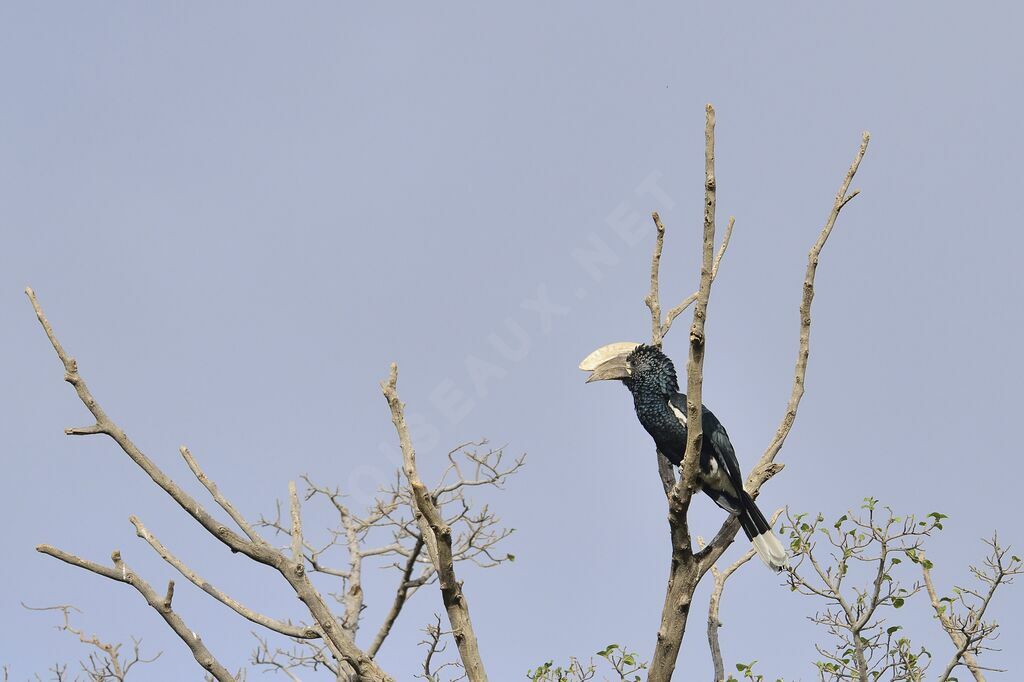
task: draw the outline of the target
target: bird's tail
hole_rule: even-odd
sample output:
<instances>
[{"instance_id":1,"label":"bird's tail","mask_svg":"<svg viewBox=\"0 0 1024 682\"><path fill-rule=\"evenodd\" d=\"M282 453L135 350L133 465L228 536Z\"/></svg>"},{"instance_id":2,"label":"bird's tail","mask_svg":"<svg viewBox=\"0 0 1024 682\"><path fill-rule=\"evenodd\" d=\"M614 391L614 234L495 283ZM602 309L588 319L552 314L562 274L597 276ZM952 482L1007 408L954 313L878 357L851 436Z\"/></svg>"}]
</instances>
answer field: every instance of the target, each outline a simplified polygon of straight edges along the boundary
<instances>
[{"instance_id":1,"label":"bird's tail","mask_svg":"<svg viewBox=\"0 0 1024 682\"><path fill-rule=\"evenodd\" d=\"M788 557L783 545L773 532L770 525L747 492L743 490L741 510L738 518L742 528L759 556L769 568L775 571L780 571L788 565Z\"/></svg>"}]
</instances>

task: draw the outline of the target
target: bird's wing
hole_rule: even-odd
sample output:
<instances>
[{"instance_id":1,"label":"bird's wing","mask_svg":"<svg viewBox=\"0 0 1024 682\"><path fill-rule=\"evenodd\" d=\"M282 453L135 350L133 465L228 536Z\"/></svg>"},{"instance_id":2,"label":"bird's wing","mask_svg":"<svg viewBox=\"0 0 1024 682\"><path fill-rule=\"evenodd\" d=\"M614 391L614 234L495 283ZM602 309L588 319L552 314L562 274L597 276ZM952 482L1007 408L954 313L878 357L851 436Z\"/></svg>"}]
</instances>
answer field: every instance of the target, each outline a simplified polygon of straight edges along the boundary
<instances>
[{"instance_id":1,"label":"bird's wing","mask_svg":"<svg viewBox=\"0 0 1024 682\"><path fill-rule=\"evenodd\" d=\"M706 442L709 443L719 465L724 471L729 481L737 493L743 489L743 484L741 470L735 452L725 428L717 418L706 406L702 406L702 429ZM681 393L677 393L668 400L681 425L686 426L686 395Z\"/></svg>"},{"instance_id":2,"label":"bird's wing","mask_svg":"<svg viewBox=\"0 0 1024 682\"><path fill-rule=\"evenodd\" d=\"M743 490L743 482L739 464L735 452L725 428L709 409L704 407L702 411L702 422L703 430L711 445L719 464L724 470L729 480L738 493Z\"/></svg>"}]
</instances>

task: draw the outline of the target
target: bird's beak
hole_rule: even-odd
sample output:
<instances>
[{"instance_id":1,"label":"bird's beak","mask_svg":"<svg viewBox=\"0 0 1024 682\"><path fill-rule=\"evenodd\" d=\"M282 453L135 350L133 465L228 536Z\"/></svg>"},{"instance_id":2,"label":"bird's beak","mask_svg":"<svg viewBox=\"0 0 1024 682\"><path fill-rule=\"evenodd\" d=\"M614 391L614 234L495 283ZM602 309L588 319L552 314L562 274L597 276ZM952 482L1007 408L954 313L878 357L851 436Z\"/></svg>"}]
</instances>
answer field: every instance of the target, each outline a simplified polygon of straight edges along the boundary
<instances>
[{"instance_id":1,"label":"bird's beak","mask_svg":"<svg viewBox=\"0 0 1024 682\"><path fill-rule=\"evenodd\" d=\"M618 342L599 348L586 357L579 365L581 370L591 372L586 383L602 380L622 380L630 378L630 369L626 359L639 344L631 342Z\"/></svg>"}]
</instances>

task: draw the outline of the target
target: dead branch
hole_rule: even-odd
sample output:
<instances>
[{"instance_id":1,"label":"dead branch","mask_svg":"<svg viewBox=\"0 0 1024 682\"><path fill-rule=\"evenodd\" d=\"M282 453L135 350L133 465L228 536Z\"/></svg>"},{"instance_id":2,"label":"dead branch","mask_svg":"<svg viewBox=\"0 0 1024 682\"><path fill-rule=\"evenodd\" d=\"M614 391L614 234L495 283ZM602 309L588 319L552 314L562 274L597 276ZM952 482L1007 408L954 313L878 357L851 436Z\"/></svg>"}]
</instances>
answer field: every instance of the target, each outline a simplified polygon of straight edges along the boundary
<instances>
[{"instance_id":1,"label":"dead branch","mask_svg":"<svg viewBox=\"0 0 1024 682\"><path fill-rule=\"evenodd\" d=\"M724 682L725 678L724 662L722 657L719 636L719 630L723 625L719 617L720 605L726 581L740 568L752 559L756 553L752 546L738 559L722 572L713 564L711 570L714 580L714 585L709 601L707 633L716 682ZM785 509L780 508L776 510L769 520L769 524L773 526ZM698 536L698 543L703 548L704 544L703 539Z\"/></svg>"},{"instance_id":2,"label":"dead branch","mask_svg":"<svg viewBox=\"0 0 1024 682\"><path fill-rule=\"evenodd\" d=\"M412 489L399 469L392 485L382 488L373 505L362 514L357 514L347 506L339 489L318 485L304 475L307 502L316 498L327 501L337 514L337 525L329 528L326 542L314 543L304 536L302 545L308 569L341 581L341 589L331 594L345 607L341 625L354 637L360 625L363 608L362 577L366 560L377 559L383 568L393 569L399 574L392 602L366 651L369 656L375 657L390 634L407 601L422 587L435 581L437 573L425 550L426 544L415 517L415 501ZM476 510L466 495L467 490L484 486L499 488L524 465L524 456L508 461L502 448L485 448L486 440L460 444L448 453L448 464L430 495L452 533L452 562L469 561L487 569L513 559L512 555L497 552L497 545L511 534L512 529L500 528L497 516L486 505ZM289 538L288 547L293 546L292 525L279 502L275 518L261 517L257 525ZM297 649L300 663L309 659L308 645L291 651L275 650L276 660L284 663ZM344 555L348 564L343 566L335 562L335 554Z\"/></svg>"},{"instance_id":3,"label":"dead branch","mask_svg":"<svg viewBox=\"0 0 1024 682\"><path fill-rule=\"evenodd\" d=\"M434 659L444 653L447 647L443 639L453 633L442 629L439 615L435 615L435 623L429 624L424 629L427 638L421 641L419 645L427 647L422 666L423 672L414 677L430 682L441 682L441 673L450 668L452 677L449 675L447 682L457 682L468 677L462 665L456 661L447 661L439 662Z\"/></svg>"},{"instance_id":4,"label":"dead branch","mask_svg":"<svg viewBox=\"0 0 1024 682\"><path fill-rule=\"evenodd\" d=\"M183 446L178 450L194 475L207 490L221 508L229 515L252 542L259 544L265 542L253 529L241 514L220 492L216 485L202 470L188 448Z\"/></svg>"},{"instance_id":5,"label":"dead branch","mask_svg":"<svg viewBox=\"0 0 1024 682\"><path fill-rule=\"evenodd\" d=\"M841 210L859 194L859 190L848 191L866 152L870 139L869 133L864 131L859 149L844 178L822 230L809 252L799 313L800 328L798 354L795 366L793 385L785 413L775 435L762 456L757 467L748 478L747 487L756 491L770 476L763 472L780 451L793 425L803 393L808 360L811 319L811 307L814 296L814 285L816 270L822 250L832 231Z\"/></svg>"},{"instance_id":6,"label":"dead branch","mask_svg":"<svg viewBox=\"0 0 1024 682\"><path fill-rule=\"evenodd\" d=\"M252 622L289 637L305 639L321 638L321 633L314 628L300 625L295 625L271 618L243 605L208 582L171 552L148 530L136 516L132 515L130 520L136 530L137 535L148 543L158 555L196 586L243 617Z\"/></svg>"},{"instance_id":7,"label":"dead branch","mask_svg":"<svg viewBox=\"0 0 1024 682\"><path fill-rule=\"evenodd\" d=\"M198 664L219 682L236 682L236 678L219 662L205 646L197 633L189 628L182 619L171 607L148 583L135 573L122 561L120 552L116 551L111 556L113 567L104 566L81 558L49 545L38 545L37 551L54 557L69 564L92 572L115 581L127 584L136 589L153 609L159 614L190 650Z\"/></svg>"},{"instance_id":8,"label":"dead branch","mask_svg":"<svg viewBox=\"0 0 1024 682\"><path fill-rule=\"evenodd\" d=\"M391 410L393 423L398 434L403 457L403 468L413 495L415 518L421 534L425 542L431 562L438 574L442 597L460 656L470 682L486 682L487 678L470 616L468 602L455 573L452 550L452 528L444 519L436 505L436 501L419 478L416 466L415 453L404 415L404 409L397 392L397 365L392 363L388 380L380 383L382 390Z\"/></svg>"},{"instance_id":9,"label":"dead branch","mask_svg":"<svg viewBox=\"0 0 1024 682\"><path fill-rule=\"evenodd\" d=\"M667 682L671 679L679 652L693 593L699 578L691 544L686 515L691 497L696 488L697 474L697 458L702 444L702 373L705 345L704 328L711 288L715 229L716 182L714 156L714 137L715 113L710 103L706 108L705 149L705 185L703 251L699 290L694 309L687 367L687 442L679 479L669 493L669 516L672 544L672 556L667 591L648 680Z\"/></svg>"},{"instance_id":10,"label":"dead branch","mask_svg":"<svg viewBox=\"0 0 1024 682\"><path fill-rule=\"evenodd\" d=\"M73 386L80 399L96 420L94 426L66 429L69 435L105 434L112 438L121 448L148 476L205 529L233 551L276 569L290 585L316 622L334 656L348 664L369 682L393 682L391 678L364 652L360 650L337 620L306 574L303 562L292 559L271 547L258 536L243 538L220 522L170 478L131 441L120 427L107 416L91 393L79 373L76 361L67 354L57 339L33 292L29 287L26 292L46 334L65 369L65 380ZM100 568L99 575L106 575L104 567L81 560L56 550L46 551L46 546L41 546L40 551L56 556L76 565ZM218 502L237 522L242 516L214 493L216 489L207 478L204 484ZM192 458L186 457L194 473L200 471ZM244 530L247 525L242 518L240 525Z\"/></svg>"},{"instance_id":11,"label":"dead branch","mask_svg":"<svg viewBox=\"0 0 1024 682\"><path fill-rule=\"evenodd\" d=\"M375 656L390 632L409 595L411 590L415 589L410 582L416 563L421 555L424 545L422 536L417 538L415 546L406 561L399 580L395 596L391 606L385 618L367 651L370 656Z\"/></svg>"},{"instance_id":12,"label":"dead branch","mask_svg":"<svg viewBox=\"0 0 1024 682\"><path fill-rule=\"evenodd\" d=\"M253 633L259 644L249 659L252 665L267 668L263 672L273 671L280 672L293 682L300 682L300 677L292 671L300 669L308 669L316 672L322 669L330 673L337 682L358 682L353 676L351 667L346 664L339 664L326 646L310 640L294 640L292 649L276 648L272 649L267 639Z\"/></svg>"},{"instance_id":13,"label":"dead branch","mask_svg":"<svg viewBox=\"0 0 1024 682\"><path fill-rule=\"evenodd\" d=\"M662 322L661 317L661 307L659 286L660 274L660 264L664 242L665 228L657 212L653 212L652 216L656 229L656 239L652 257L650 289L644 300L650 311L652 328L651 344L661 348L665 336L669 331L675 318L695 302L700 292L695 292L686 297L682 302L670 310ZM676 482L675 470L672 464L661 452L656 452L659 473L666 496L670 496L672 489ZM711 280L715 280L722 259L729 244L735 223L735 217L730 217L721 243L712 265Z\"/></svg>"},{"instance_id":14,"label":"dead branch","mask_svg":"<svg viewBox=\"0 0 1024 682\"><path fill-rule=\"evenodd\" d=\"M659 272L664 240L665 228L657 212L653 212L652 216L656 229L656 240L652 258L650 289L644 300L651 313L652 321L652 331L651 344L661 348L665 336L669 331L675 318L684 311L698 299L699 291L694 292L687 296L681 303L669 310L663 322L661 318L661 308L659 286L660 276ZM719 266L729 244L735 223L735 217L730 217L718 250L713 262L711 278L713 282L717 276Z\"/></svg>"}]
</instances>

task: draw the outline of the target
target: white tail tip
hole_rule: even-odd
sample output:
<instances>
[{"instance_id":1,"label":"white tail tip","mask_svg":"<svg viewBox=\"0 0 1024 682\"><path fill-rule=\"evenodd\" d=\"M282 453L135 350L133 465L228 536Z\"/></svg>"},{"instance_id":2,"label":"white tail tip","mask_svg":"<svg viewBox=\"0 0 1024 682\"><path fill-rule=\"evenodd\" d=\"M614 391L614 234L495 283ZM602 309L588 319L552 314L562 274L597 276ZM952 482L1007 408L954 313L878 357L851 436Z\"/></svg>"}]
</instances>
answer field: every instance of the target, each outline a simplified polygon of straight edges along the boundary
<instances>
[{"instance_id":1,"label":"white tail tip","mask_svg":"<svg viewBox=\"0 0 1024 682\"><path fill-rule=\"evenodd\" d=\"M763 534L756 536L752 539L752 544L758 555L767 566L776 572L780 571L788 566L788 556L783 546L779 540L770 529Z\"/></svg>"}]
</instances>

